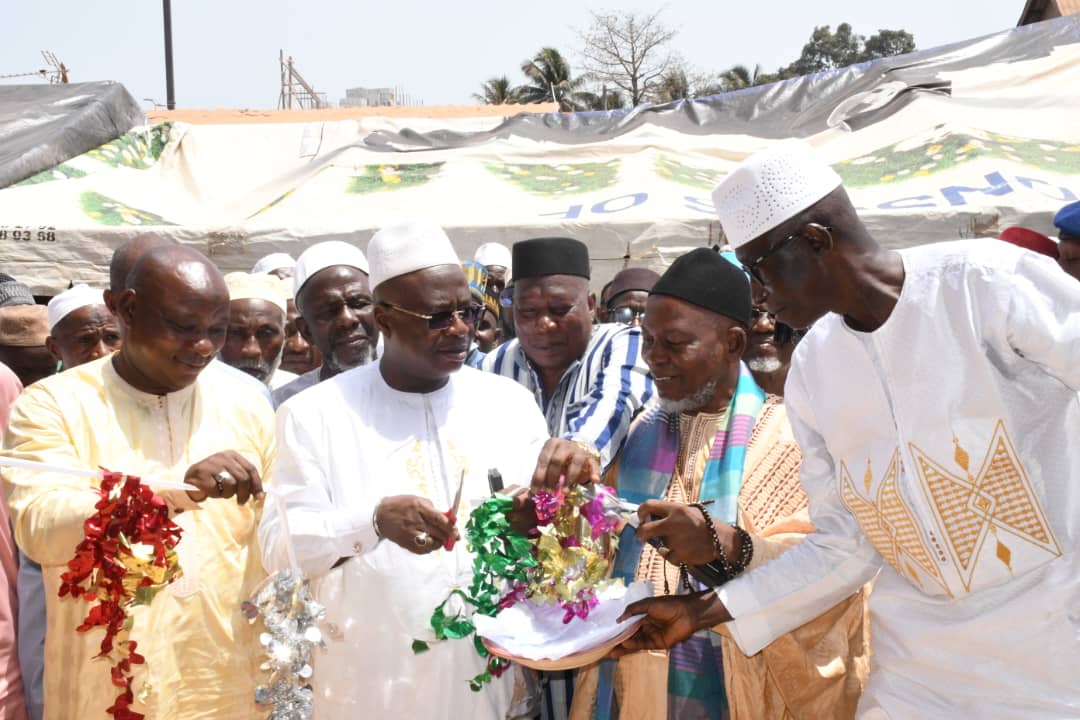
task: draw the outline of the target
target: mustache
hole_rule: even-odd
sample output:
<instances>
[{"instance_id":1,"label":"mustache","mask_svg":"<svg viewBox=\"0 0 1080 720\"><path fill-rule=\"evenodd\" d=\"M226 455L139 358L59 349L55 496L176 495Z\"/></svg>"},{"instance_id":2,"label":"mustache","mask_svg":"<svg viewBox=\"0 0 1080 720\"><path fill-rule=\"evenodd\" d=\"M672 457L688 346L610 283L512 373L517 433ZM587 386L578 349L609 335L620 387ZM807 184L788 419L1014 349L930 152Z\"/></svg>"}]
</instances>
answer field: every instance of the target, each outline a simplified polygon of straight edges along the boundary
<instances>
[{"instance_id":1,"label":"mustache","mask_svg":"<svg viewBox=\"0 0 1080 720\"><path fill-rule=\"evenodd\" d=\"M270 373L271 365L259 359L253 359L243 358L231 363L232 366L238 369L245 370L257 370L264 374Z\"/></svg>"}]
</instances>

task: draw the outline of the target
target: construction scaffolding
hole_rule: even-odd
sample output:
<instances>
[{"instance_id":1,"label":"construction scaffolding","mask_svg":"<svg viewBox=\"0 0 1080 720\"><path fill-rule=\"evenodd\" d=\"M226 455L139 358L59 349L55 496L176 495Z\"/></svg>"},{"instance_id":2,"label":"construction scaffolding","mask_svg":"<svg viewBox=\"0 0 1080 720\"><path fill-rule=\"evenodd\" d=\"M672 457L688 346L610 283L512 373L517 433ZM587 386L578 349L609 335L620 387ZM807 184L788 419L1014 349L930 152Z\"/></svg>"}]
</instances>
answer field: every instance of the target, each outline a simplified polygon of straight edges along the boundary
<instances>
[{"instance_id":1,"label":"construction scaffolding","mask_svg":"<svg viewBox=\"0 0 1080 720\"><path fill-rule=\"evenodd\" d=\"M303 78L295 67L294 60L291 56L286 59L284 51L280 49L279 56L281 82L278 109L312 109L329 108L325 93L316 92L312 85Z\"/></svg>"}]
</instances>

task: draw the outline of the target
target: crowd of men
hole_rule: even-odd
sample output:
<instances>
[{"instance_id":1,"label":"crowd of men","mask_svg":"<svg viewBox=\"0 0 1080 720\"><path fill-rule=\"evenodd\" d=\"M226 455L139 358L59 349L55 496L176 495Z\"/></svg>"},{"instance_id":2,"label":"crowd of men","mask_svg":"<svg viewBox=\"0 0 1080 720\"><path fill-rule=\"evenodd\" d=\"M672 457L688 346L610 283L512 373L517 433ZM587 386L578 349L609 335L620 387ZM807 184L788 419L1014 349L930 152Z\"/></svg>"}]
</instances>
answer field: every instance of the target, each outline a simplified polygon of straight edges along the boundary
<instances>
[{"instance_id":1,"label":"crowd of men","mask_svg":"<svg viewBox=\"0 0 1080 720\"><path fill-rule=\"evenodd\" d=\"M860 221L838 177L806 144L789 140L748 158L714 190L713 200L730 249L700 248L678 258L661 274L635 266L615 274L596 297L588 246L565 236L486 244L464 260L441 227L412 219L380 228L366 250L335 240L262 258L250 271L224 273L198 251L149 233L115 250L107 290L76 285L41 305L15 278L0 276L0 415L4 457L43 462L50 470L4 467L0 528L0 720L104 719L116 693L96 632L78 632L86 606L56 592L98 498L95 479L63 470L104 468L174 484L156 489L184 534L177 548L183 576L132 614L131 636L147 663L135 667L136 708L151 720L252 719L267 715L254 701L265 651L239 606L269 573L298 566L327 613L311 679L315 720L367 717L502 718L1047 718L1080 717L1080 449L1080 202L1057 213L1058 242L1019 228L994 241L946 242L897 252L882 248ZM532 495L561 485L604 481L639 509L640 526L622 529L613 575L652 582L655 596L630 606L625 617L643 616L640 629L604 660L572 671L542 674L517 666L474 693L468 684L486 665L471 642L449 640L414 653L414 640L432 640L432 609L472 579L472 555L460 538L468 512L489 495L495 470L513 496L514 528L535 525ZM718 567L719 584L709 588L691 568Z\"/></svg>"}]
</instances>

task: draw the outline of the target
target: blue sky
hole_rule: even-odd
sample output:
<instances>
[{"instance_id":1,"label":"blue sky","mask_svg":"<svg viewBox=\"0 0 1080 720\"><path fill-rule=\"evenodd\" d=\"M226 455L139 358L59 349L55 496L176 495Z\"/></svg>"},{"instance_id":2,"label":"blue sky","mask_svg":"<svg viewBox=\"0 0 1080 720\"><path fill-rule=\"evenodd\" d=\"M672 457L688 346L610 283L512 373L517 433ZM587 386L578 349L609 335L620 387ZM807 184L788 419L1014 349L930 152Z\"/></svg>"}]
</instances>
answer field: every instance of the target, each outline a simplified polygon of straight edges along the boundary
<instances>
[{"instance_id":1,"label":"blue sky","mask_svg":"<svg viewBox=\"0 0 1080 720\"><path fill-rule=\"evenodd\" d=\"M577 66L575 29L588 23L588 8L651 9L657 4L617 2L595 5L565 0L528 3L459 0L455 2L310 0L173 0L173 26L178 108L273 108L279 95L278 49L284 48L307 79L336 103L353 86L395 86L427 105L473 103L471 96L489 76L505 74L518 83L520 62L546 44L559 48ZM899 2L840 0L757 0L676 0L665 7L666 22L680 30L673 44L697 71L719 71L737 63L772 70L796 58L815 25L850 23L859 34L869 35L882 28L911 30L920 49L1001 31L1016 25L1024 0L903 0ZM124 83L137 100L165 101L161 3L154 0L3 0L0 21L8 31L0 48L0 75L44 67L39 50L50 49L71 68L73 81L112 80Z\"/></svg>"}]
</instances>

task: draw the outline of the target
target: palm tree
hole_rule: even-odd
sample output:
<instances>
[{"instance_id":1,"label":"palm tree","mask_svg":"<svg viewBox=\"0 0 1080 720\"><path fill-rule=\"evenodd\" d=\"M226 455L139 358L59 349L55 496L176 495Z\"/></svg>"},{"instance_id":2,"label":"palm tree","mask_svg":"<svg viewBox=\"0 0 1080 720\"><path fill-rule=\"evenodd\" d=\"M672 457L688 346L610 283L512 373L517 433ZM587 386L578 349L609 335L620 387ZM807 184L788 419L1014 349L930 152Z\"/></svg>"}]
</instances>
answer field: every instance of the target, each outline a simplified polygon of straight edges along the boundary
<instances>
[{"instance_id":1,"label":"palm tree","mask_svg":"<svg viewBox=\"0 0 1080 720\"><path fill-rule=\"evenodd\" d=\"M650 92L654 101L660 104L682 99L689 99L695 95L690 81L687 77L685 70L678 68L674 68L663 75L657 84L650 88Z\"/></svg>"},{"instance_id":2,"label":"palm tree","mask_svg":"<svg viewBox=\"0 0 1080 720\"><path fill-rule=\"evenodd\" d=\"M512 86L506 75L499 77L492 77L483 84L481 93L472 94L474 98L482 103L490 105L511 104L520 102L520 88Z\"/></svg>"},{"instance_id":3,"label":"palm tree","mask_svg":"<svg viewBox=\"0 0 1080 720\"><path fill-rule=\"evenodd\" d=\"M562 112L570 112L585 108L588 103L588 94L582 91L583 79L571 77L571 70L569 64L555 48L544 47L530 60L524 61L521 68L529 83L520 88L520 102L528 103L558 102Z\"/></svg>"},{"instance_id":4,"label":"palm tree","mask_svg":"<svg viewBox=\"0 0 1080 720\"><path fill-rule=\"evenodd\" d=\"M773 82L778 78L774 75L763 73L760 65L755 65L752 72L744 65L736 65L720 74L720 80L725 91L737 90Z\"/></svg>"}]
</instances>

